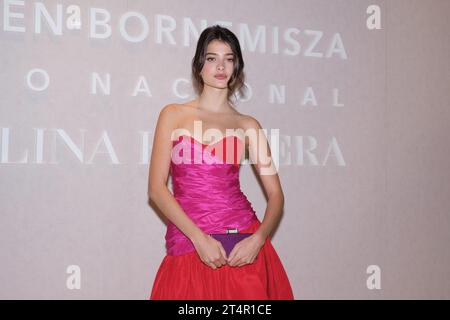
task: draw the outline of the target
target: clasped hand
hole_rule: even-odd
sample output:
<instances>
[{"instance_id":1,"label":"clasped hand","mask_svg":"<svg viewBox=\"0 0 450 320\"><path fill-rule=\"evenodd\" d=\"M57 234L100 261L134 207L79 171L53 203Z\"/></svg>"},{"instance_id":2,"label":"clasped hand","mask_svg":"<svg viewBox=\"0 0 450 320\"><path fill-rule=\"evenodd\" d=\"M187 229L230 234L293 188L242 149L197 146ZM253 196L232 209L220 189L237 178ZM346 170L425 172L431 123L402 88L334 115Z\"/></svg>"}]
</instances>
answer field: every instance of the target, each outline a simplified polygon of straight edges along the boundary
<instances>
[{"instance_id":1,"label":"clasped hand","mask_svg":"<svg viewBox=\"0 0 450 320\"><path fill-rule=\"evenodd\" d=\"M233 267L235 266L239 267L244 265L253 263L257 256L261 248L264 244L264 239L259 234L255 233L254 234L238 242L230 253L229 257L226 256L226 253L222 245L219 241L208 235L204 234L203 237L193 242L195 248L202 262L214 269L218 268L226 264Z\"/></svg>"}]
</instances>

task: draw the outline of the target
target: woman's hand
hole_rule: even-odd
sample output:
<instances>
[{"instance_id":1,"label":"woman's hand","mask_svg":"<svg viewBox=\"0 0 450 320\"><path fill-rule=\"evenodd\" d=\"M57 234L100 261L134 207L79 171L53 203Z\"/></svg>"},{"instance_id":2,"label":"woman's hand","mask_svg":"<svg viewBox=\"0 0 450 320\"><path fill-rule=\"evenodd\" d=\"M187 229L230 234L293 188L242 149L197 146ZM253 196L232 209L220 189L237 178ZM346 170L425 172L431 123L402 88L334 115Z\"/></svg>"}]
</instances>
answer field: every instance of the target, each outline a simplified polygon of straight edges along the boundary
<instances>
[{"instance_id":1,"label":"woman's hand","mask_svg":"<svg viewBox=\"0 0 450 320\"><path fill-rule=\"evenodd\" d=\"M262 236L254 232L254 234L240 241L235 245L228 258L228 265L233 266L237 266L239 267L244 265L253 263L265 241Z\"/></svg>"},{"instance_id":2,"label":"woman's hand","mask_svg":"<svg viewBox=\"0 0 450 320\"><path fill-rule=\"evenodd\" d=\"M227 264L227 260L226 253L221 243L212 237L206 234L201 234L198 238L191 240L202 262L209 266L213 269L215 269Z\"/></svg>"}]
</instances>

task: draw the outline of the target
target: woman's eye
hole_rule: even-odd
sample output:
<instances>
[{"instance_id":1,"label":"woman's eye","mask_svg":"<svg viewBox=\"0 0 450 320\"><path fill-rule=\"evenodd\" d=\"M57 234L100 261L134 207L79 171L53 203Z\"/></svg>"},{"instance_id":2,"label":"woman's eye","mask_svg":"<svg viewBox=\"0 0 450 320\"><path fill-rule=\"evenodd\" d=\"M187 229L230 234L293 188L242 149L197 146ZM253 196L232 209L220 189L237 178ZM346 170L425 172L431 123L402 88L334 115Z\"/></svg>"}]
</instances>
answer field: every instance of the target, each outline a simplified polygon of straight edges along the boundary
<instances>
[{"instance_id":1,"label":"woman's eye","mask_svg":"<svg viewBox=\"0 0 450 320\"><path fill-rule=\"evenodd\" d=\"M207 61L211 61L215 58L211 57L206 58ZM230 58L230 59L227 60L230 61L234 62L234 58Z\"/></svg>"}]
</instances>

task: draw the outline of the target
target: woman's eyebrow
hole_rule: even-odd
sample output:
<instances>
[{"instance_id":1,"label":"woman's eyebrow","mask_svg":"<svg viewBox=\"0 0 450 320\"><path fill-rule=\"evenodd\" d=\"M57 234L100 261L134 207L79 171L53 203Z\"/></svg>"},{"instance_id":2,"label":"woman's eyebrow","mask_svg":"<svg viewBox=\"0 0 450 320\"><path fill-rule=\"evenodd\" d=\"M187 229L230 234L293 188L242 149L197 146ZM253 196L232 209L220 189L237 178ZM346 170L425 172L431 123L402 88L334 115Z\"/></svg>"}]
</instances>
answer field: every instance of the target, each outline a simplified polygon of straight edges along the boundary
<instances>
[{"instance_id":1,"label":"woman's eyebrow","mask_svg":"<svg viewBox=\"0 0 450 320\"><path fill-rule=\"evenodd\" d=\"M208 52L205 54L209 55L207 54L215 55L219 55L216 53L212 52ZM234 55L234 53L227 53L224 55Z\"/></svg>"}]
</instances>

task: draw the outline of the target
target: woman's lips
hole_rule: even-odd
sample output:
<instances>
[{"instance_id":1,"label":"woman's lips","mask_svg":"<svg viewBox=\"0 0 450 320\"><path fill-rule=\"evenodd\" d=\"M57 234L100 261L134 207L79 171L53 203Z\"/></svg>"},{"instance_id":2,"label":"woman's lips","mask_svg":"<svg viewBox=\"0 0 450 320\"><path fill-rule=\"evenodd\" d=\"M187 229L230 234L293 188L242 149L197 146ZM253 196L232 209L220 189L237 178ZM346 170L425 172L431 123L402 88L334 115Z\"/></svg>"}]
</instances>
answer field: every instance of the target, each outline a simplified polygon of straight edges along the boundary
<instances>
[{"instance_id":1,"label":"woman's lips","mask_svg":"<svg viewBox=\"0 0 450 320\"><path fill-rule=\"evenodd\" d=\"M221 80L226 79L226 76L224 75L219 75L221 76L218 75L214 77Z\"/></svg>"}]
</instances>

